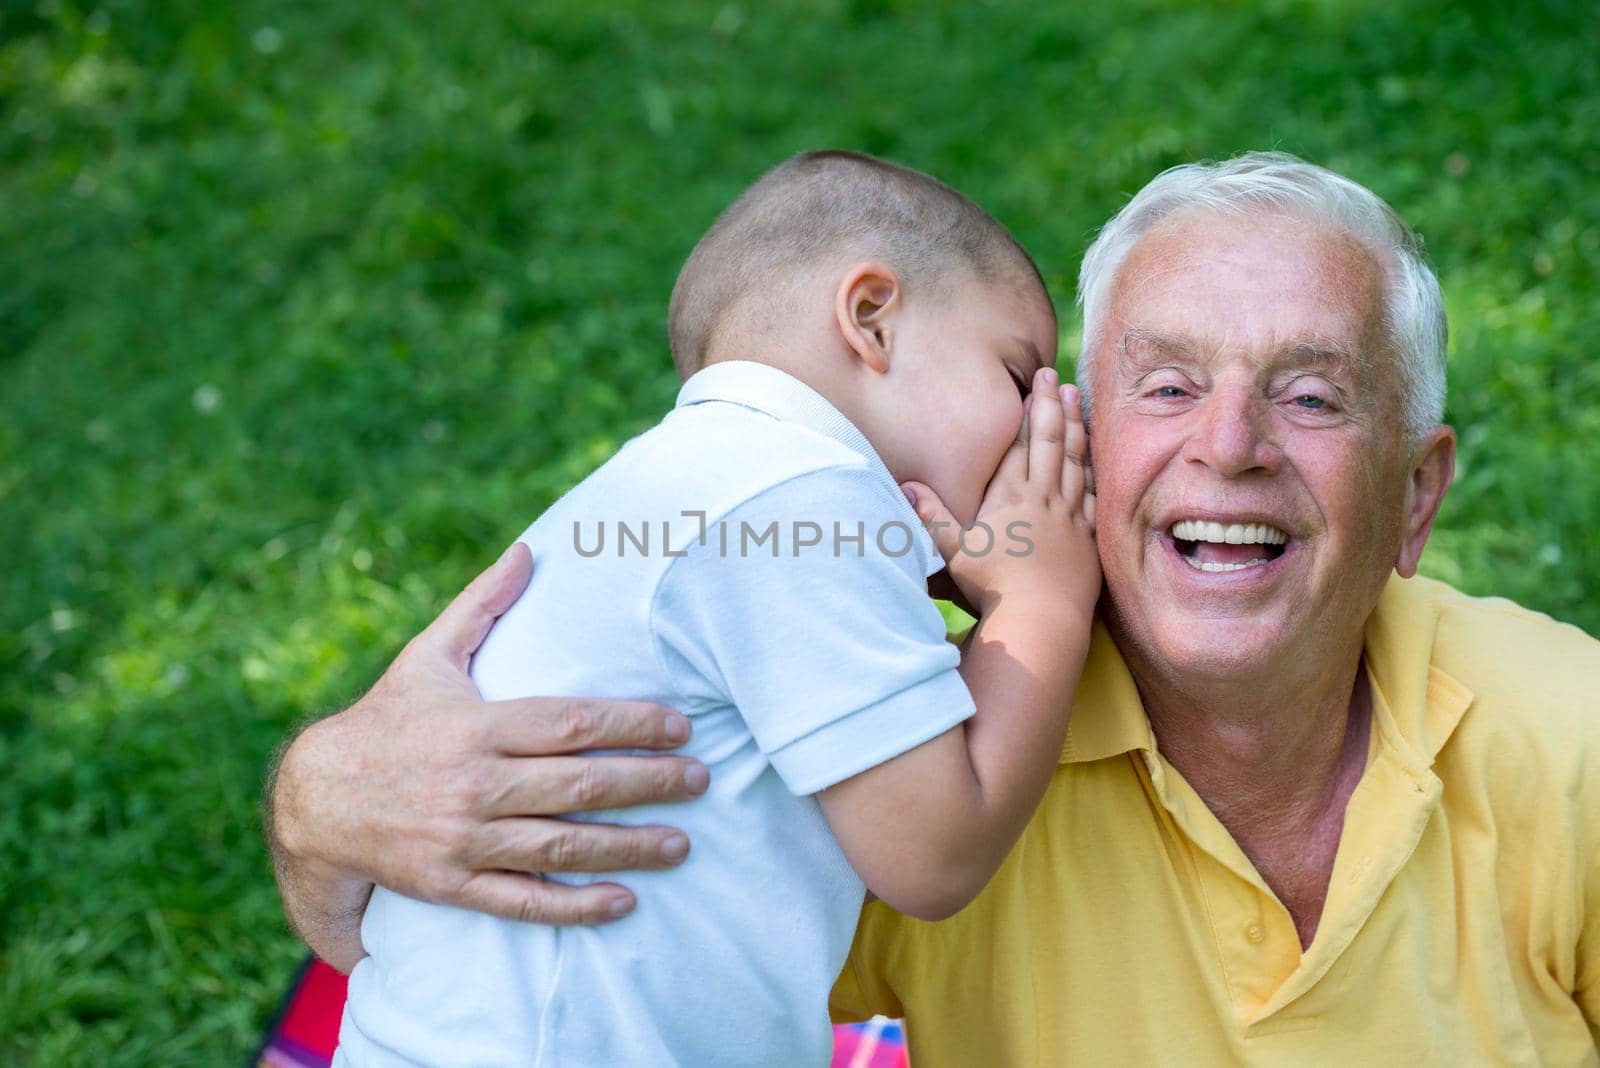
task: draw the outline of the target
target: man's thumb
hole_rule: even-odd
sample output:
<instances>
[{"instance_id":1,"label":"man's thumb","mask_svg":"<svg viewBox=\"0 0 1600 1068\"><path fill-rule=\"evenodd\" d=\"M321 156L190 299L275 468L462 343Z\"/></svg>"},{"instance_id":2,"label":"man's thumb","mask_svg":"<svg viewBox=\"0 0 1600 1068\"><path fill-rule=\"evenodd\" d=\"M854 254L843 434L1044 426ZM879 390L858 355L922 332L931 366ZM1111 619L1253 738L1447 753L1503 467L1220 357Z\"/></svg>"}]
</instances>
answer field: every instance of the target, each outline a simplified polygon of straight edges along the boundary
<instances>
[{"instance_id":1,"label":"man's thumb","mask_svg":"<svg viewBox=\"0 0 1600 1068\"><path fill-rule=\"evenodd\" d=\"M919 482L908 482L900 484L902 489L922 523L932 537L943 559L948 563L959 549L960 525L932 489Z\"/></svg>"},{"instance_id":2,"label":"man's thumb","mask_svg":"<svg viewBox=\"0 0 1600 1068\"><path fill-rule=\"evenodd\" d=\"M450 660L463 671L497 619L516 602L530 581L533 561L529 548L521 542L514 542L496 562L476 577L418 637Z\"/></svg>"}]
</instances>

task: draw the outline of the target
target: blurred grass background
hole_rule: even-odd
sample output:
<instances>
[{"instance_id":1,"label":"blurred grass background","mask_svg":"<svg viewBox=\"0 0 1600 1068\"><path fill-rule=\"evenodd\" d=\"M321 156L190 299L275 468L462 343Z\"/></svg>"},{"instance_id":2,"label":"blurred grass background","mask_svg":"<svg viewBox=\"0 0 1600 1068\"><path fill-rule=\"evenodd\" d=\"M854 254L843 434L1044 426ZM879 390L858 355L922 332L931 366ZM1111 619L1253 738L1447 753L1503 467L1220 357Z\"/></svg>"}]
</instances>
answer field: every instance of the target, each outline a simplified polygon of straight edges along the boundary
<instances>
[{"instance_id":1,"label":"blurred grass background","mask_svg":"<svg viewBox=\"0 0 1600 1068\"><path fill-rule=\"evenodd\" d=\"M555 496L669 406L677 385L664 344L665 301L678 264L715 213L765 166L804 147L845 146L882 154L942 176L995 211L1035 253L1064 309L1092 230L1163 166L1267 146L1294 151L1370 184L1427 236L1453 320L1450 418L1463 434L1461 472L1424 567L1472 591L1504 594L1600 633L1599 483L1600 7L1587 2L1500 5L1448 2L1055 5L834 0L802 5L513 3L6 3L0 6L0 918L0 1063L168 1065L234 1063L250 1049L301 951L283 926L258 830L257 799L265 760L292 722L352 698L441 603Z\"/></svg>"}]
</instances>

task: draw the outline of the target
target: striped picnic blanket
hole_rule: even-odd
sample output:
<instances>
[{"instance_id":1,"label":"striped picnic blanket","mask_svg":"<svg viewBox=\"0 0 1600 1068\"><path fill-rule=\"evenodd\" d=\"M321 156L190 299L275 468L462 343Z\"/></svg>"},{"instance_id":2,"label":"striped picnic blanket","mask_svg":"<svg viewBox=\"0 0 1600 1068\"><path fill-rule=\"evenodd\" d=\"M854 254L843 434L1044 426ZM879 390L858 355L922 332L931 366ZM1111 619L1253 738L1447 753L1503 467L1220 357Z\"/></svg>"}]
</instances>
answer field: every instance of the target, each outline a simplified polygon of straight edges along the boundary
<instances>
[{"instance_id":1,"label":"striped picnic blanket","mask_svg":"<svg viewBox=\"0 0 1600 1068\"><path fill-rule=\"evenodd\" d=\"M316 958L308 960L293 981L253 1063L256 1068L329 1068L335 1047L346 994L346 977ZM832 1068L909 1068L902 1030L897 1022L878 1018L863 1024L834 1027L835 1041Z\"/></svg>"}]
</instances>

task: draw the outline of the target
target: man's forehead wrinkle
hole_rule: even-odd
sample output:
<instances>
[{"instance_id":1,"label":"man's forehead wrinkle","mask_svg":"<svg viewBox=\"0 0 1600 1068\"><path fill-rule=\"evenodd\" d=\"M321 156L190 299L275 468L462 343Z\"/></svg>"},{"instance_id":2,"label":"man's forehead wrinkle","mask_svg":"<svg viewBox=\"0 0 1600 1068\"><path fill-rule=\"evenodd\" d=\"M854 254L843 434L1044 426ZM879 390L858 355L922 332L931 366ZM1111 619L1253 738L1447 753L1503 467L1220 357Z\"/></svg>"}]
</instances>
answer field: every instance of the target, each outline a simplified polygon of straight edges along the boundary
<instances>
[{"instance_id":1,"label":"man's forehead wrinkle","mask_svg":"<svg viewBox=\"0 0 1600 1068\"><path fill-rule=\"evenodd\" d=\"M1285 277L1277 264L1256 259L1247 248L1212 249L1203 247L1160 248L1131 256L1118 277L1111 304L1124 320L1132 309L1148 315L1145 301L1135 300L1174 276L1180 280L1177 289L1158 289L1158 299L1180 294L1205 298L1207 309L1230 318L1241 302L1260 301L1264 308L1294 287L1295 293L1308 283L1323 295L1322 307L1344 320L1346 310L1358 310L1359 330L1364 331L1381 318L1384 276L1380 266L1361 245L1341 240L1334 248L1309 249L1289 241L1273 242L1285 255L1282 268L1291 272ZM1245 270L1228 274L1226 283L1217 276L1232 264L1244 264ZM1338 342L1331 347L1351 348L1347 343L1320 333L1317 339ZM1309 278L1296 284L1293 271L1310 270ZM1180 235L1175 241L1184 243L1188 235Z\"/></svg>"},{"instance_id":2,"label":"man's forehead wrinkle","mask_svg":"<svg viewBox=\"0 0 1600 1068\"><path fill-rule=\"evenodd\" d=\"M1162 283L1170 276L1179 276L1193 265L1192 259L1184 248L1170 248L1171 242L1151 242L1147 238L1137 244L1120 267L1113 281L1110 304L1114 305L1127 302L1141 295L1144 290Z\"/></svg>"},{"instance_id":3,"label":"man's forehead wrinkle","mask_svg":"<svg viewBox=\"0 0 1600 1068\"><path fill-rule=\"evenodd\" d=\"M1385 256L1355 234L1323 220L1305 217L1293 208L1254 206L1236 212L1202 208L1178 211L1140 236L1127 256L1116 280L1130 293L1168 274L1196 267L1208 269L1235 262L1252 263L1255 253L1230 241L1230 237L1261 237L1265 246L1292 254L1320 246L1313 269L1318 282L1335 291L1370 292L1375 287L1380 294L1387 272ZM1138 283L1130 283L1129 275L1139 274Z\"/></svg>"}]
</instances>

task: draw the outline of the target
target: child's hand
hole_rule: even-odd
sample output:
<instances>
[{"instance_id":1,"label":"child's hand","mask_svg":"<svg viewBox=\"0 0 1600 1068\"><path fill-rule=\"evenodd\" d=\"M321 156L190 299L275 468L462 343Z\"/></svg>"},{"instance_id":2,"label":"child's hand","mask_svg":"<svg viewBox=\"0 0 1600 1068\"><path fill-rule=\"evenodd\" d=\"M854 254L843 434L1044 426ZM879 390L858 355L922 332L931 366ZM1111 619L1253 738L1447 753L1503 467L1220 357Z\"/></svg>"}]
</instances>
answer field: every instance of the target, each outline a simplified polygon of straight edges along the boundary
<instances>
[{"instance_id":1,"label":"child's hand","mask_svg":"<svg viewBox=\"0 0 1600 1068\"><path fill-rule=\"evenodd\" d=\"M973 525L963 531L933 491L919 482L904 485L921 520L928 526L958 588L982 617L1001 604L1035 607L1046 615L1065 611L1080 620L1092 613L1100 589L1101 571L1093 536L1094 497L1086 485L1087 436L1082 422L1077 387L1059 384L1055 372L1047 367L1036 374L1019 439L1007 451L986 492Z\"/></svg>"},{"instance_id":2,"label":"child's hand","mask_svg":"<svg viewBox=\"0 0 1600 1068\"><path fill-rule=\"evenodd\" d=\"M842 848L866 885L896 909L931 921L948 917L972 900L1005 859L1055 773L1087 653L1101 574L1093 534L1093 496L1086 487L1086 439L1076 391L1044 369L1036 375L1020 439L1009 448L987 488L974 523L963 539L946 507L927 486L917 483L903 484L947 561L951 576L981 617L962 649L960 672L976 707L972 717L919 746L821 791L818 800Z\"/></svg>"}]
</instances>

